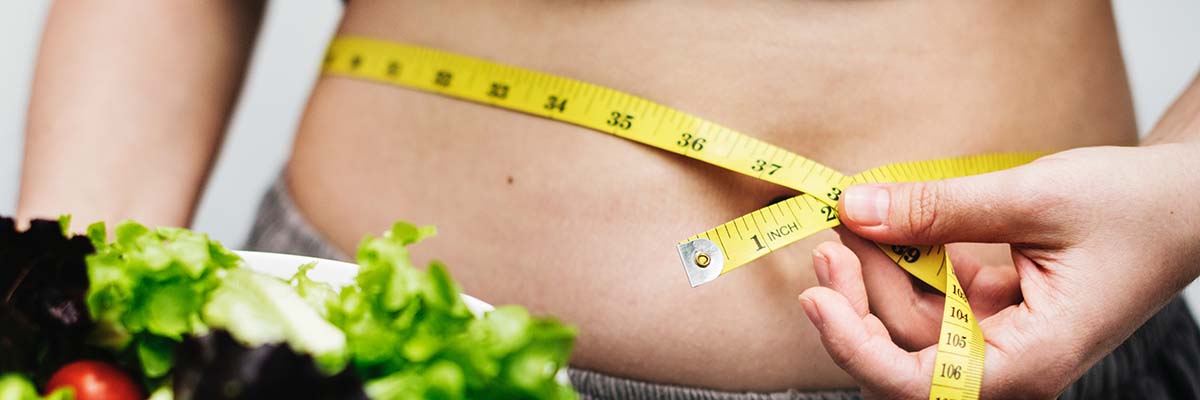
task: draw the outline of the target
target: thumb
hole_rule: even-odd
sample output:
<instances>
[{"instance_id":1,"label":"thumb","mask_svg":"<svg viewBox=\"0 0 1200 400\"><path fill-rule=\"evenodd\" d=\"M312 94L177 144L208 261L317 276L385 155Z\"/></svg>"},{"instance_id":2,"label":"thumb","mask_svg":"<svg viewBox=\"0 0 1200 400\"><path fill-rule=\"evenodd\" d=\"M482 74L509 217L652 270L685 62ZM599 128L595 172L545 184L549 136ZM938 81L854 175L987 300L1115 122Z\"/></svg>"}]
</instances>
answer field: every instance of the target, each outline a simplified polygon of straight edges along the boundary
<instances>
[{"instance_id":1,"label":"thumb","mask_svg":"<svg viewBox=\"0 0 1200 400\"><path fill-rule=\"evenodd\" d=\"M957 242L1012 243L1036 242L1045 237L1048 229L1047 212L1056 201L1047 197L1057 192L1051 187L1043 187L1032 165L1014 169L973 176L943 180L907 183L858 185L847 188L839 204L839 213L843 224L857 235L873 241L890 244L940 244Z\"/></svg>"}]
</instances>

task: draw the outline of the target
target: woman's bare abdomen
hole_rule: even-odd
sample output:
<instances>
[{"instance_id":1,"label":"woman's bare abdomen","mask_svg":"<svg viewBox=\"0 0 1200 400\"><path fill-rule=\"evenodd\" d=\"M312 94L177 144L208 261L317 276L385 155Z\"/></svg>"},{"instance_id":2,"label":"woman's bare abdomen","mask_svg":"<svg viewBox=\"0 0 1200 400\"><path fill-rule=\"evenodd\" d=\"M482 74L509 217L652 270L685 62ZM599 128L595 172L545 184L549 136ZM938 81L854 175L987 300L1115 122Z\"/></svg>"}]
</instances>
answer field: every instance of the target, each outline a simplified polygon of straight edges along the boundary
<instances>
[{"instance_id":1,"label":"woman's bare abdomen","mask_svg":"<svg viewBox=\"0 0 1200 400\"><path fill-rule=\"evenodd\" d=\"M580 327L575 366L636 379L732 390L814 389L851 386L852 382L830 361L796 300L797 293L815 283L809 254L817 241L836 238L830 231L772 254L713 283L690 289L674 249L676 241L758 208L792 191L612 136L561 123L405 89L343 78L323 77L314 90L287 171L295 201L320 232L349 254L362 235L379 232L398 219L439 226L439 236L414 248L418 260L445 260L468 292L494 303L518 303L559 317ZM642 96L755 136L848 173L892 162L1005 151L1047 151L1101 144L1131 144L1137 141L1131 102L1109 6L1104 2L737 2L593 2L583 1L443 2L355 0L349 4L340 32L424 45L591 82Z\"/></svg>"}]
</instances>

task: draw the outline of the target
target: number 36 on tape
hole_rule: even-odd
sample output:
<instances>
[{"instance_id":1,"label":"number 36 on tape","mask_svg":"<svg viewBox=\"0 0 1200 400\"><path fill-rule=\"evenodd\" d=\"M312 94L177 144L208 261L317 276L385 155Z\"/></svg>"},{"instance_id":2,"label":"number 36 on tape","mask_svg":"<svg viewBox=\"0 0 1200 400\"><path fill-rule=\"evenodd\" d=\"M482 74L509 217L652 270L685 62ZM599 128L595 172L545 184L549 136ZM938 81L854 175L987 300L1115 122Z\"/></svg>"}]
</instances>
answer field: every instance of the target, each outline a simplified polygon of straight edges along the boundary
<instances>
[{"instance_id":1,"label":"number 36 on tape","mask_svg":"<svg viewBox=\"0 0 1200 400\"><path fill-rule=\"evenodd\" d=\"M678 154L799 191L800 195L752 212L680 242L676 247L691 286L699 286L812 234L838 225L837 203L845 186L863 183L917 181L963 176L1010 168L1033 160L1037 154L1000 154L894 164L847 176L795 153L709 121L642 98L592 84L433 49L358 37L337 37L330 45L324 63L324 74L357 78L435 93L577 125ZM947 294L929 399L977 399L983 373L984 339L943 246L899 246L879 244L879 248L905 270Z\"/></svg>"}]
</instances>

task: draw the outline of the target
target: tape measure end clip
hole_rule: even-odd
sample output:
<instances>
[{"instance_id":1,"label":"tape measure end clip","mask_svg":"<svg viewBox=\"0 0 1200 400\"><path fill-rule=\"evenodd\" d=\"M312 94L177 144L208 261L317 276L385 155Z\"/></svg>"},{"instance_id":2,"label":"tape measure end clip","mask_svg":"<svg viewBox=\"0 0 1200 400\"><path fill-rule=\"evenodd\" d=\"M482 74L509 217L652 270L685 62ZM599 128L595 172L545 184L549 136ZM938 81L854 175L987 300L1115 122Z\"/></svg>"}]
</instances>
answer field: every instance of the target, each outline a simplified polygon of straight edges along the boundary
<instances>
[{"instance_id":1,"label":"tape measure end clip","mask_svg":"<svg viewBox=\"0 0 1200 400\"><path fill-rule=\"evenodd\" d=\"M677 250L691 286L696 287L716 279L723 272L725 260L724 255L720 248L712 241L704 238L700 238L678 244Z\"/></svg>"}]
</instances>

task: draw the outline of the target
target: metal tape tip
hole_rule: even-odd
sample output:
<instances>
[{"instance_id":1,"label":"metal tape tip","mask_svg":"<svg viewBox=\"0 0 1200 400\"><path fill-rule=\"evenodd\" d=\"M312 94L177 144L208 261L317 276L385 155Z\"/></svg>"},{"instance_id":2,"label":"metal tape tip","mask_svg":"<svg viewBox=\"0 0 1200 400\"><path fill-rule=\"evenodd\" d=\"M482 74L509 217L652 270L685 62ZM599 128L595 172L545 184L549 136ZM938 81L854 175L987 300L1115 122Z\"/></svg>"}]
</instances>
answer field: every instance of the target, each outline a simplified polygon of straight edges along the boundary
<instances>
[{"instance_id":1,"label":"metal tape tip","mask_svg":"<svg viewBox=\"0 0 1200 400\"><path fill-rule=\"evenodd\" d=\"M715 243L708 239L701 238L677 244L677 250L691 286L695 287L714 280L721 275L724 268L725 259L722 251Z\"/></svg>"}]
</instances>

